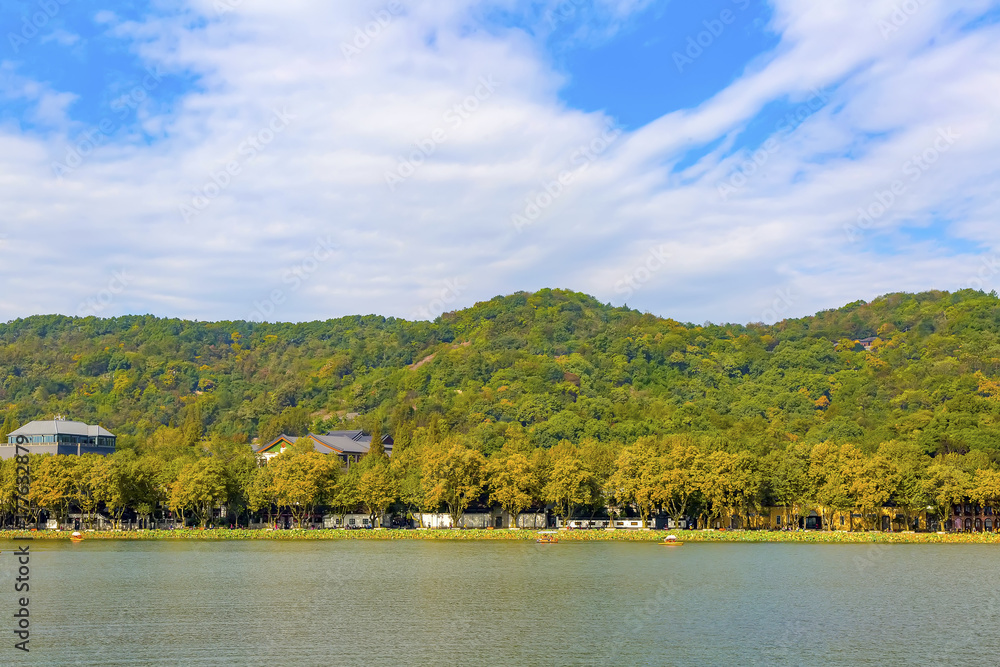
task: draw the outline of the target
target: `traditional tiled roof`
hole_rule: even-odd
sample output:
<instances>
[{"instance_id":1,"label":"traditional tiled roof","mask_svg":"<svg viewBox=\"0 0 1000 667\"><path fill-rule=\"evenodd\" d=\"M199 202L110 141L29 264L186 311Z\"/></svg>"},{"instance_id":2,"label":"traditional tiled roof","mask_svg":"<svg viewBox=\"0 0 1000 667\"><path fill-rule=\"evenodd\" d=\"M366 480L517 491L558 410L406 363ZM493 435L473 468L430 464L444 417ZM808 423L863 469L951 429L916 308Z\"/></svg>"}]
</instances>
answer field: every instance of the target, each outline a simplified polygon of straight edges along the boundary
<instances>
[{"instance_id":1,"label":"traditional tiled roof","mask_svg":"<svg viewBox=\"0 0 1000 667\"><path fill-rule=\"evenodd\" d=\"M367 453L370 447L371 437L359 430L350 431L331 431L324 435L310 434L303 436L312 439L314 450L323 453L330 453L360 455ZM292 436L283 435L257 448L257 453L263 453L283 443L285 446L295 443L299 438ZM392 438L387 435L381 438L385 450L391 453L392 445Z\"/></svg>"},{"instance_id":2,"label":"traditional tiled roof","mask_svg":"<svg viewBox=\"0 0 1000 667\"><path fill-rule=\"evenodd\" d=\"M317 444L316 450L321 452L320 446L342 453L349 454L366 454L369 450L369 443L361 439L356 439L346 435L335 434L322 435L310 434L310 436Z\"/></svg>"},{"instance_id":3,"label":"traditional tiled roof","mask_svg":"<svg viewBox=\"0 0 1000 667\"><path fill-rule=\"evenodd\" d=\"M298 437L285 435L284 434L267 443L259 446L254 450L258 453L263 453L279 444L279 443L284 442L288 444L294 444L298 439Z\"/></svg>"}]
</instances>

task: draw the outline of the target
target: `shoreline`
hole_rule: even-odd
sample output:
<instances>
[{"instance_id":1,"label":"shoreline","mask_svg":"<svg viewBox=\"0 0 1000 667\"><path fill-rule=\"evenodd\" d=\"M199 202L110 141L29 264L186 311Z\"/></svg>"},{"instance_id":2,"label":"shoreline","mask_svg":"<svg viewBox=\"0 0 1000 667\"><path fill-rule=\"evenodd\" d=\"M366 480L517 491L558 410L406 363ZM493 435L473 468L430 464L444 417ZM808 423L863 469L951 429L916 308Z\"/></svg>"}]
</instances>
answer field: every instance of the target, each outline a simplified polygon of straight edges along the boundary
<instances>
[{"instance_id":1,"label":"shoreline","mask_svg":"<svg viewBox=\"0 0 1000 667\"><path fill-rule=\"evenodd\" d=\"M816 531L750 531L654 530L644 531L623 529L611 530L559 530L556 534L560 542L628 542L655 543L672 533L680 542L699 543L782 543L839 544L1000 544L1000 533L936 533ZM184 529L175 530L100 531L83 532L84 540L285 540L421 540L446 541L533 541L540 535L538 530L479 529L463 530L446 529L312 530L223 529ZM0 530L0 540L69 540L72 531L37 530Z\"/></svg>"}]
</instances>

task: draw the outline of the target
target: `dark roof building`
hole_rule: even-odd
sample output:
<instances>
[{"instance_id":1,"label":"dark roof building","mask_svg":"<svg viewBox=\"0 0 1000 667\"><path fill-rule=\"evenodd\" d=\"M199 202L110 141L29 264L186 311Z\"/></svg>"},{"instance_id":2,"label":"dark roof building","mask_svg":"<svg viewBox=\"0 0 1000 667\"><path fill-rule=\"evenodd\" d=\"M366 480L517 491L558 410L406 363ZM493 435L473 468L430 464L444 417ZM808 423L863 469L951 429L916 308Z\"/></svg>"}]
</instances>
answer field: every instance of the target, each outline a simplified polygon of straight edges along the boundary
<instances>
[{"instance_id":1,"label":"dark roof building","mask_svg":"<svg viewBox=\"0 0 1000 667\"><path fill-rule=\"evenodd\" d=\"M870 351L875 341L879 340L879 338L875 336L860 339L857 341L866 351Z\"/></svg>"},{"instance_id":2,"label":"dark roof building","mask_svg":"<svg viewBox=\"0 0 1000 667\"><path fill-rule=\"evenodd\" d=\"M268 443L258 447L254 450L267 460L282 453L286 448L304 438L309 439L315 451L326 454L334 454L340 457L345 465L349 465L368 453L371 443L371 435L359 430L349 431L329 431L326 435L310 434L301 437L282 435ZM387 454L391 455L393 443L391 436L386 435L381 438L382 445Z\"/></svg>"},{"instance_id":3,"label":"dark roof building","mask_svg":"<svg viewBox=\"0 0 1000 667\"><path fill-rule=\"evenodd\" d=\"M33 421L8 434L7 443L0 443L0 458L7 459L15 456L17 445L28 449L30 454L79 455L89 453L105 455L114 453L116 445L116 436L99 425L89 425L82 422L60 419L44 421Z\"/></svg>"}]
</instances>

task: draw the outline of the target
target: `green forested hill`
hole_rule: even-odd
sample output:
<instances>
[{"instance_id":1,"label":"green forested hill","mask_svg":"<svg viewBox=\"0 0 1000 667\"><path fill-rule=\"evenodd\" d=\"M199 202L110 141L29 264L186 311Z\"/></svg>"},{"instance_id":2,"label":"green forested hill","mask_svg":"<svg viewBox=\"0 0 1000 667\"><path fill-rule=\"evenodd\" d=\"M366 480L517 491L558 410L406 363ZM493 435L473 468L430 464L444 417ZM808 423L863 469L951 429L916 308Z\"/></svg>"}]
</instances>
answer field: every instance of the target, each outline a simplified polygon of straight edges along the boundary
<instances>
[{"instance_id":1,"label":"green forested hill","mask_svg":"<svg viewBox=\"0 0 1000 667\"><path fill-rule=\"evenodd\" d=\"M558 289L496 298L427 323L368 316L299 324L211 323L133 316L109 319L36 316L0 325L0 404L6 427L55 414L104 425L120 435L119 448L139 447L159 431L196 439L201 433L238 442L334 427L344 415L356 412L367 427L377 421L404 444L418 426L432 426L438 433L461 432L488 454L498 449L508 428L518 423L537 446L549 447L564 439L577 442L587 439L628 444L644 434L689 434L716 449L748 450L762 454L790 443L849 442L869 452L888 440L912 441L929 454L981 450L1000 460L1000 299L977 292L894 294L774 325L692 325L605 305L585 295ZM870 352L855 341L877 335Z\"/></svg>"}]
</instances>

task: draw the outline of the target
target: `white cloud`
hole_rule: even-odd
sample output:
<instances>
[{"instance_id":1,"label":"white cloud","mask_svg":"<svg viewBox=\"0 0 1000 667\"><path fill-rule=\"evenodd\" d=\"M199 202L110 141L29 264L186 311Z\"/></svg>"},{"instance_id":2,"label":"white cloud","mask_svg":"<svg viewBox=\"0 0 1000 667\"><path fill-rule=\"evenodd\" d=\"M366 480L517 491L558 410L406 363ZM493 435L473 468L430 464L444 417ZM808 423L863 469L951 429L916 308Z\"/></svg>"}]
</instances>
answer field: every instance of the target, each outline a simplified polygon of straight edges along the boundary
<instances>
[{"instance_id":1,"label":"white cloud","mask_svg":"<svg viewBox=\"0 0 1000 667\"><path fill-rule=\"evenodd\" d=\"M0 196L4 200L0 318L55 311L71 314L123 267L134 277L102 314L133 311L210 319L246 318L278 289L283 292L271 318L299 320L369 312L408 317L435 300L448 280L463 284L456 306L521 289L558 286L588 291L602 300L623 301L618 282L642 265L651 247L666 246L672 259L628 296L629 305L684 320L766 320L778 292L784 293L780 315L799 315L888 291L961 287L979 259L908 239L899 228L934 222L990 251L1000 245L995 225L998 158L998 29L989 25L963 32L958 26L996 2L927 3L887 36L878 21L891 14L894 2L775 3L775 27L783 36L778 49L701 107L672 113L617 140L592 163L576 153L606 130L610 119L565 108L557 96L561 81L536 40L515 29L476 29L473 2L413 2L378 25L385 2L344 6L305 0L281 3L245 0L218 17L212 0L197 0L183 14L113 27L151 66L200 74L199 88L179 100L171 117L138 115L145 129L163 140L108 142L60 181L50 167L78 137L63 126L67 94L34 92L33 113L64 130L55 137L28 136L11 126L0 127ZM670 168L688 150L723 136L732 141L768 102L788 96L800 102L825 85L831 99L791 133L777 135L778 148L736 193L723 202L717 188L744 159L713 152L679 175ZM962 137L853 243L844 230L879 191L900 178L909 157L933 144L938 128L951 127ZM587 165L531 226L518 233L510 220L561 171ZM233 162L239 167L205 209L186 223L180 209ZM434 152L393 193L385 178L432 137ZM288 277L327 236L338 249L296 284ZM260 137L281 109L295 117L266 143ZM494 93L471 104L482 76L500 82ZM368 27L371 40L348 59L342 49Z\"/></svg>"},{"instance_id":2,"label":"white cloud","mask_svg":"<svg viewBox=\"0 0 1000 667\"><path fill-rule=\"evenodd\" d=\"M51 42L55 42L63 46L72 46L80 41L80 36L74 33L69 32L63 29L57 29L40 39L41 43Z\"/></svg>"}]
</instances>

